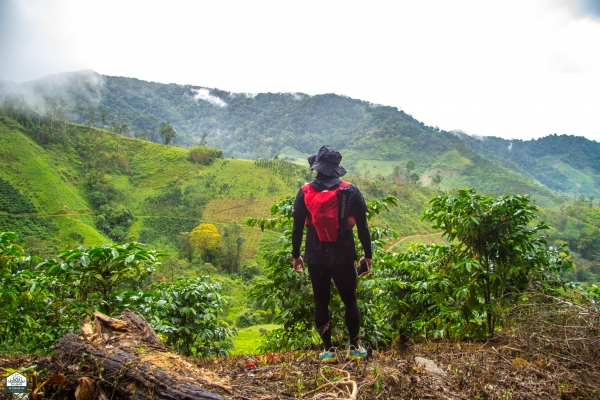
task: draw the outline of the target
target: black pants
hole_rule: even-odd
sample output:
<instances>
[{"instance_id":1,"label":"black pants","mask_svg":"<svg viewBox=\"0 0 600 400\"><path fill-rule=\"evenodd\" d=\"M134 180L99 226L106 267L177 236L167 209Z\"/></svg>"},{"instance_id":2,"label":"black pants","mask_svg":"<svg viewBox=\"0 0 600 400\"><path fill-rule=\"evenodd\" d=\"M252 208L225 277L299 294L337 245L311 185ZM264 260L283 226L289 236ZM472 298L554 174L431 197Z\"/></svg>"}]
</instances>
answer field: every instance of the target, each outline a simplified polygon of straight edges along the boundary
<instances>
[{"instance_id":1,"label":"black pants","mask_svg":"<svg viewBox=\"0 0 600 400\"><path fill-rule=\"evenodd\" d=\"M325 351L332 347L331 334L331 324L329 310L328 308L331 296L331 289L330 285L332 277L336 287L345 306L345 323L348 331L350 344L356 347L358 346L361 316L357 301L357 295L356 291L357 283L357 278L355 268L352 264L345 266L322 266L309 264L308 267L313 289L314 296L315 316L314 314L316 328L322 339Z\"/></svg>"}]
</instances>

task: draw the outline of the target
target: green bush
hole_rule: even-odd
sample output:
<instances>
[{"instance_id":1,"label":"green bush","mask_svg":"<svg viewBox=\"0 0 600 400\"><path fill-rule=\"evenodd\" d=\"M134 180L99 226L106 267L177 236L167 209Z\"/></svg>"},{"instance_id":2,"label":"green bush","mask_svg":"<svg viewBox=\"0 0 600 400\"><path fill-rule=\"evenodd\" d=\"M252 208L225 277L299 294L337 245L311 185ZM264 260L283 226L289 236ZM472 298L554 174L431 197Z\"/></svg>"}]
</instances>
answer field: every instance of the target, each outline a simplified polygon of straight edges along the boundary
<instances>
[{"instance_id":1,"label":"green bush","mask_svg":"<svg viewBox=\"0 0 600 400\"><path fill-rule=\"evenodd\" d=\"M93 191L89 193L88 198L90 204L93 208L97 208L104 205L108 203L109 201L107 197L104 193L97 191Z\"/></svg>"},{"instance_id":2,"label":"green bush","mask_svg":"<svg viewBox=\"0 0 600 400\"><path fill-rule=\"evenodd\" d=\"M104 204L98 210L98 214L96 218L96 226L114 240L119 242L124 241L127 237L128 228L133 224L134 216L129 209L121 205L114 205Z\"/></svg>"},{"instance_id":3,"label":"green bush","mask_svg":"<svg viewBox=\"0 0 600 400\"><path fill-rule=\"evenodd\" d=\"M57 259L48 259L34 267L35 259L22 256L22 249L16 245L16 235L12 233L0 233L0 296L3 306L0 312L0 336L2 340L1 346L10 346L28 351L50 351L56 339L68 332L79 329L85 316L90 316L94 310L100 309L108 314L111 310L111 298L121 282L134 277L137 278L152 271L157 262L158 252L145 250L136 244L108 245L88 249L82 247L61 253Z\"/></svg>"},{"instance_id":4,"label":"green bush","mask_svg":"<svg viewBox=\"0 0 600 400\"><path fill-rule=\"evenodd\" d=\"M135 243L75 249L62 252L57 259L48 259L34 267L36 260L22 255L23 250L17 243L17 236L13 233L0 233L0 322L0 349L29 352L40 351L49 352L58 338L71 331L77 331L85 318L98 309L109 315L116 315L126 308L133 308L140 312L173 349L180 351L187 355L222 355L232 346L231 338L235 332L221 325L218 318L225 301L220 293L220 284L209 282L207 278L184 278L172 283L161 283L136 291L121 291L133 281L143 281L143 277L152 273L159 264L158 259L162 254L152 250L147 250Z\"/></svg>"},{"instance_id":5,"label":"green bush","mask_svg":"<svg viewBox=\"0 0 600 400\"><path fill-rule=\"evenodd\" d=\"M430 207L424 211L423 218L434 222L434 228L442 230L443 235L452 245L441 248L434 248L426 253L440 255L430 259L435 274L426 277L428 290L433 284L439 297L442 293L453 298L459 304L451 312L460 312L460 317L468 323L484 314L486 319L482 323L488 336L493 334L501 306L512 302L511 294L523 292L531 284L545 283L550 284L561 270L573 268L568 253L561 248L546 247L547 238L540 233L551 228L543 221L534 224L537 208L529 204L529 196L516 195L489 197L478 195L473 189L458 190L457 195L438 196L430 201Z\"/></svg>"},{"instance_id":6,"label":"green bush","mask_svg":"<svg viewBox=\"0 0 600 400\"><path fill-rule=\"evenodd\" d=\"M207 165L211 164L215 159L219 158L223 158L223 154L221 150L204 146L197 146L190 149L189 152L188 159L192 162Z\"/></svg>"},{"instance_id":7,"label":"green bush","mask_svg":"<svg viewBox=\"0 0 600 400\"><path fill-rule=\"evenodd\" d=\"M31 290L31 283L35 276L32 272L30 262L23 255L23 250L17 243L17 235L12 232L0 232L0 304L0 349L5 350L9 349L14 352L25 351L38 348L40 341L44 343L55 337L48 337L47 333L41 328L39 312L40 307L44 307L44 295L40 296L37 290Z\"/></svg>"},{"instance_id":8,"label":"green bush","mask_svg":"<svg viewBox=\"0 0 600 400\"><path fill-rule=\"evenodd\" d=\"M242 265L239 270L238 274L246 281L252 280L255 276L259 276L262 272L262 268L254 261L248 261Z\"/></svg>"},{"instance_id":9,"label":"green bush","mask_svg":"<svg viewBox=\"0 0 600 400\"><path fill-rule=\"evenodd\" d=\"M129 292L114 297L119 304L118 310L134 307L145 316L154 329L166 338L166 343L172 348L186 355L204 356L215 355L227 355L227 350L233 347L231 339L235 332L227 327L220 326L218 318L225 301L220 293L221 287L219 283L212 283L205 277L197 278L180 278L176 282L155 284L151 286L148 293L139 292Z\"/></svg>"},{"instance_id":10,"label":"green bush","mask_svg":"<svg viewBox=\"0 0 600 400\"><path fill-rule=\"evenodd\" d=\"M270 324L273 320L275 316L275 310L261 310L263 309L254 310L246 308L236 317L235 324L236 327L241 328L262 324Z\"/></svg>"},{"instance_id":11,"label":"green bush","mask_svg":"<svg viewBox=\"0 0 600 400\"><path fill-rule=\"evenodd\" d=\"M251 313L251 310L245 309L236 319L235 321L235 325L239 328L243 328L255 325L257 324L259 320L258 316L253 313Z\"/></svg>"}]
</instances>

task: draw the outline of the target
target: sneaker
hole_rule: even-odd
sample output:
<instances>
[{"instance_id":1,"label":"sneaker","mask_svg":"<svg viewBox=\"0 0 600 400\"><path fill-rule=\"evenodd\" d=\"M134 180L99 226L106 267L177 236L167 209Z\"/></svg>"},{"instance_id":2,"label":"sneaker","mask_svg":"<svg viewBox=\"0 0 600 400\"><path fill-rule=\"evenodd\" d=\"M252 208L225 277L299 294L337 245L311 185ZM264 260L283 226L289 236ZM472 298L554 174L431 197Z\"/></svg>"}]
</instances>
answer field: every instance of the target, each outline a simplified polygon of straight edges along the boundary
<instances>
[{"instance_id":1,"label":"sneaker","mask_svg":"<svg viewBox=\"0 0 600 400\"><path fill-rule=\"evenodd\" d=\"M348 360L355 360L357 361L365 359L367 355L367 351L363 346L359 345L358 348L355 347L351 345L348 350L347 350L345 359Z\"/></svg>"},{"instance_id":2,"label":"sneaker","mask_svg":"<svg viewBox=\"0 0 600 400\"><path fill-rule=\"evenodd\" d=\"M318 356L319 361L323 362L324 363L331 364L338 363L339 361L337 355L336 349L332 347L327 351L322 351Z\"/></svg>"}]
</instances>

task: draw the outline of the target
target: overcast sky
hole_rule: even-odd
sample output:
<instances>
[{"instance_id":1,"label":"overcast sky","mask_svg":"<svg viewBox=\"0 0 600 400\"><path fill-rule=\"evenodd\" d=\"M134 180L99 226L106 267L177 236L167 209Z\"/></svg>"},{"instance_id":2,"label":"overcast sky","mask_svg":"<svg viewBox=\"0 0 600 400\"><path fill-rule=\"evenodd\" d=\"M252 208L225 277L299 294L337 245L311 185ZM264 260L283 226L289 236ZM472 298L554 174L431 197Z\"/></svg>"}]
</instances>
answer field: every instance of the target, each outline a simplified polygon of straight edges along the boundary
<instances>
[{"instance_id":1,"label":"overcast sky","mask_svg":"<svg viewBox=\"0 0 600 400\"><path fill-rule=\"evenodd\" d=\"M428 125L447 130L459 129L470 134L529 139L556 133L584 136L600 142L600 0L492 0L284 1L257 1L45 0L0 0L0 79L22 82L61 72L90 69L104 75L123 76L165 83L191 84L235 92L301 92L309 94L336 93L376 103L398 107Z\"/></svg>"}]
</instances>

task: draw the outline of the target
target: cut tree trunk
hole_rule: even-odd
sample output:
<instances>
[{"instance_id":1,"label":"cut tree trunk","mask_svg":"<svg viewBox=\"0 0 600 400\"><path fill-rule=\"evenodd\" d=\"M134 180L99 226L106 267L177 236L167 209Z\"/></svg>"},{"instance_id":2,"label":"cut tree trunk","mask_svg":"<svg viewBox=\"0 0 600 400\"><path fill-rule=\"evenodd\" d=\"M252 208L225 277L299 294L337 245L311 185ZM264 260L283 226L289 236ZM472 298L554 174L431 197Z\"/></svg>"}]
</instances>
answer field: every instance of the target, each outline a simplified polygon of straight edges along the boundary
<instances>
[{"instance_id":1,"label":"cut tree trunk","mask_svg":"<svg viewBox=\"0 0 600 400\"><path fill-rule=\"evenodd\" d=\"M91 378L97 387L97 394L88 399L115 398L140 400L145 399L222 399L231 395L231 389L226 382L213 373L199 368L167 349L156 334L140 314L126 310L117 318L111 318L99 312L94 313L95 323L86 322L82 328L82 337L72 334L68 334L58 340L50 368L54 372L72 376Z\"/></svg>"}]
</instances>

